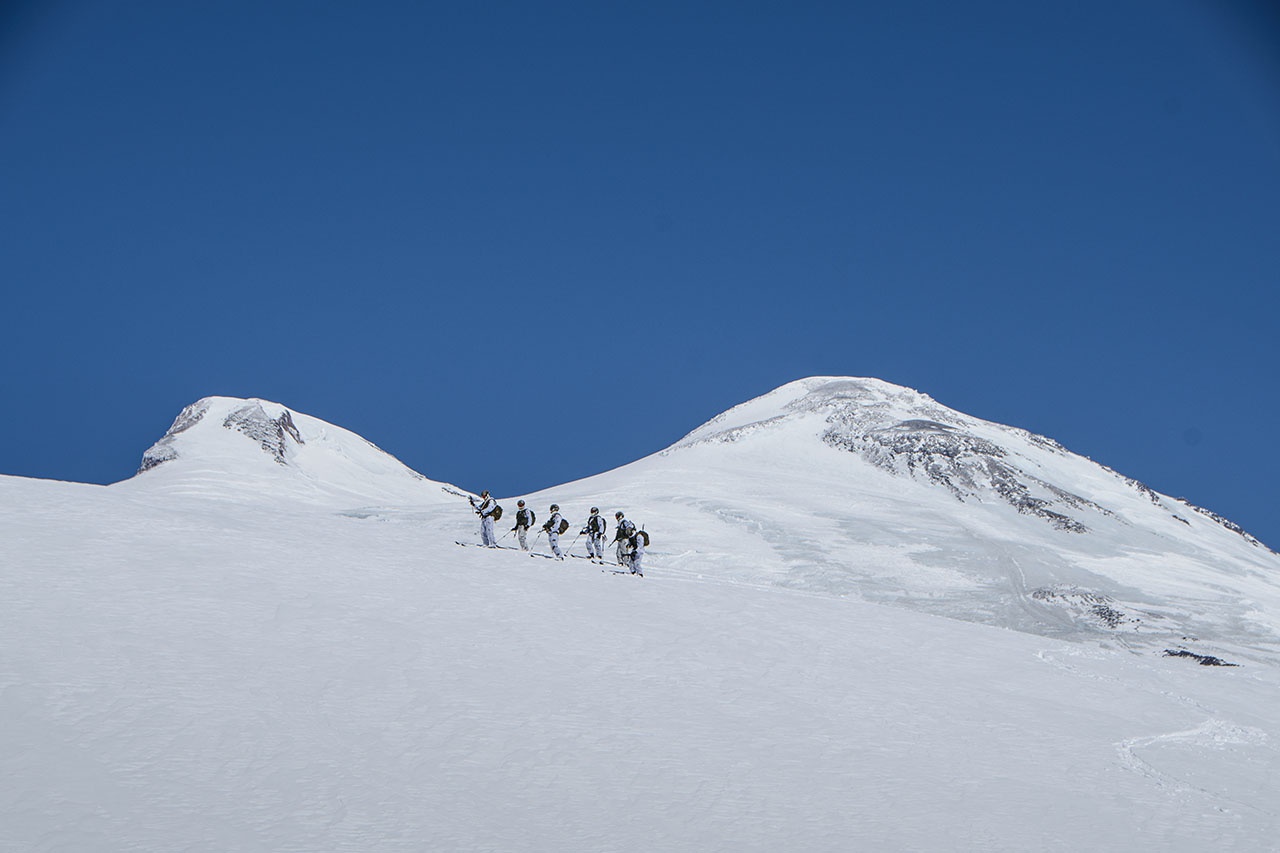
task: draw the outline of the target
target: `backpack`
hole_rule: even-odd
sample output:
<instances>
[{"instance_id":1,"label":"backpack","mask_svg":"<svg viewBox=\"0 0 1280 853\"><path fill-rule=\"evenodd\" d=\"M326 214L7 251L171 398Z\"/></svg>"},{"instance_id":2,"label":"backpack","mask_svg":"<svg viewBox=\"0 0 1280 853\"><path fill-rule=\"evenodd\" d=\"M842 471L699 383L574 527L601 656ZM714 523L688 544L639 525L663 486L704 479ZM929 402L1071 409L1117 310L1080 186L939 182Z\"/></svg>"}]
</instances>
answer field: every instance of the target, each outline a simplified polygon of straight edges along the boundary
<instances>
[{"instance_id":1,"label":"backpack","mask_svg":"<svg viewBox=\"0 0 1280 853\"><path fill-rule=\"evenodd\" d=\"M558 534L563 535L568 529L570 525L567 520L562 517L557 531Z\"/></svg>"},{"instance_id":2,"label":"backpack","mask_svg":"<svg viewBox=\"0 0 1280 853\"><path fill-rule=\"evenodd\" d=\"M598 515L594 515L589 518L587 526L587 531L593 534L602 536L606 532L607 526L605 519Z\"/></svg>"},{"instance_id":3,"label":"backpack","mask_svg":"<svg viewBox=\"0 0 1280 853\"><path fill-rule=\"evenodd\" d=\"M635 535L634 538L642 541L644 547L648 547L650 543L650 538L648 533L643 530L638 530Z\"/></svg>"},{"instance_id":4,"label":"backpack","mask_svg":"<svg viewBox=\"0 0 1280 853\"><path fill-rule=\"evenodd\" d=\"M501 506L495 503L494 508L491 513L491 516L495 522L501 519L503 511Z\"/></svg>"},{"instance_id":5,"label":"backpack","mask_svg":"<svg viewBox=\"0 0 1280 853\"><path fill-rule=\"evenodd\" d=\"M530 509L525 508L518 511L517 516L517 525L523 526L531 529L536 519L535 513Z\"/></svg>"}]
</instances>

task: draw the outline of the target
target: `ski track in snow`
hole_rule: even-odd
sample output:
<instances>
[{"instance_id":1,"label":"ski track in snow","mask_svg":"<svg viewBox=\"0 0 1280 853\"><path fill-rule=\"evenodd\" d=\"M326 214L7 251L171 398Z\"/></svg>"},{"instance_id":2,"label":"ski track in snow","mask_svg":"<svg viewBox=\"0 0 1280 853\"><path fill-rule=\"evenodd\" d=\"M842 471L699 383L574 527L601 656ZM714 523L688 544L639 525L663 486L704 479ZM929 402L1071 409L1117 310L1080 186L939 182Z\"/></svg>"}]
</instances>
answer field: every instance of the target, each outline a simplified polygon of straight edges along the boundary
<instances>
[{"instance_id":1,"label":"ski track in snow","mask_svg":"<svg viewBox=\"0 0 1280 853\"><path fill-rule=\"evenodd\" d=\"M1247 747L1242 753L1255 753L1262 750L1274 752L1267 734L1259 729L1239 726L1226 720L1211 718L1191 729L1150 736L1126 739L1115 746L1123 766L1149 780L1157 787L1177 795L1195 794L1204 798L1225 814L1233 808L1251 812L1273 819L1280 815L1280 810L1260 806L1223 793L1223 788L1209 789L1194 782L1199 773L1198 764L1204 762L1209 754L1239 747ZM1174 757L1179 759L1177 769L1161 769L1156 765L1167 763L1156 756L1144 758L1139 751L1158 753L1175 753Z\"/></svg>"}]
</instances>

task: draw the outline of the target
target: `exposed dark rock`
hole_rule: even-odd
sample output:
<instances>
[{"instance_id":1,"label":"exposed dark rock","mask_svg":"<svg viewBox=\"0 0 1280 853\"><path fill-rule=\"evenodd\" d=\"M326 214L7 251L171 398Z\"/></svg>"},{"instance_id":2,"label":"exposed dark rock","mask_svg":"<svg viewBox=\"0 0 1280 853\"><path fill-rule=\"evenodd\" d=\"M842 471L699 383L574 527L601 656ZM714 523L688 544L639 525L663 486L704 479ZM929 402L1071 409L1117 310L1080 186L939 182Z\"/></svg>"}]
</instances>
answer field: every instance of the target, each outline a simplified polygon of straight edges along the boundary
<instances>
[{"instance_id":1,"label":"exposed dark rock","mask_svg":"<svg viewBox=\"0 0 1280 853\"><path fill-rule=\"evenodd\" d=\"M1060 606L1094 621L1106 628L1115 629L1127 624L1131 624L1138 628L1142 620L1127 613L1112 599L1107 596L1072 586L1057 586L1035 589L1030 596L1035 600Z\"/></svg>"},{"instance_id":2,"label":"exposed dark rock","mask_svg":"<svg viewBox=\"0 0 1280 853\"><path fill-rule=\"evenodd\" d=\"M145 452L137 473L143 473L178 457L177 451L173 446L173 437L192 427L204 417L208 410L208 405L202 400L184 407L164 436Z\"/></svg>"},{"instance_id":3,"label":"exposed dark rock","mask_svg":"<svg viewBox=\"0 0 1280 853\"><path fill-rule=\"evenodd\" d=\"M177 451L167 444L158 443L144 453L142 461L137 473L141 474L177 457Z\"/></svg>"},{"instance_id":4,"label":"exposed dark rock","mask_svg":"<svg viewBox=\"0 0 1280 853\"><path fill-rule=\"evenodd\" d=\"M1235 667L1240 664L1231 663L1214 656L1198 654L1187 650L1177 650L1167 649L1163 652L1164 656L1189 658L1196 660L1201 666L1220 666Z\"/></svg>"},{"instance_id":5,"label":"exposed dark rock","mask_svg":"<svg viewBox=\"0 0 1280 853\"><path fill-rule=\"evenodd\" d=\"M1117 475L1122 477L1126 483L1144 495L1154 504L1158 506L1163 505L1158 493L1145 484L1133 478Z\"/></svg>"},{"instance_id":6,"label":"exposed dark rock","mask_svg":"<svg viewBox=\"0 0 1280 853\"><path fill-rule=\"evenodd\" d=\"M1253 546L1263 548L1272 553L1279 553L1251 535L1239 525L1207 509L1192 504L1184 498L1179 497L1178 501L1194 511L1212 520L1228 530L1242 537Z\"/></svg>"},{"instance_id":7,"label":"exposed dark rock","mask_svg":"<svg viewBox=\"0 0 1280 853\"><path fill-rule=\"evenodd\" d=\"M1110 515L1108 511L1090 501L1027 475L1006 462L1008 451L991 441L935 420L917 419L904 420L889 426L863 431L852 418L833 416L822 440L829 445L858 454L886 470L923 477L946 488L959 500L977 496L988 489L1022 513L1044 519L1060 530L1084 534L1088 527L1053 507L1057 504L1072 508L1086 507ZM1046 496L1037 496L1032 489Z\"/></svg>"},{"instance_id":8,"label":"exposed dark rock","mask_svg":"<svg viewBox=\"0 0 1280 853\"><path fill-rule=\"evenodd\" d=\"M286 452L290 438L299 444L305 444L292 419L291 414L286 408L278 418L271 418L258 402L252 402L232 412L224 421L223 426L237 431L258 442L261 448L272 455L278 464L287 464Z\"/></svg>"}]
</instances>

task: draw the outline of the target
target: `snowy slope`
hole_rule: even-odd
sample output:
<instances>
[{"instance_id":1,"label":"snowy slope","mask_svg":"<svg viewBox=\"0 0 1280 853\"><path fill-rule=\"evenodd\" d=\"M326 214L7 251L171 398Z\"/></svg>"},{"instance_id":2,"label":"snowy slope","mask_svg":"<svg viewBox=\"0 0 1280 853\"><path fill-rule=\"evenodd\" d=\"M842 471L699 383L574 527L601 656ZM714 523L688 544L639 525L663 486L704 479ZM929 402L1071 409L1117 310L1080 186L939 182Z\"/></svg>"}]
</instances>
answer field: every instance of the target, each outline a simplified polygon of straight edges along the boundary
<instances>
[{"instance_id":1,"label":"snowy slope","mask_svg":"<svg viewBox=\"0 0 1280 853\"><path fill-rule=\"evenodd\" d=\"M1052 636L1099 639L1143 649L1168 646L1274 659L1280 650L1280 556L1228 521L1164 495L1031 433L966 416L911 390L874 379L816 378L797 381L726 412L659 454L607 473L537 494L533 505L556 499L576 524L591 505L622 509L653 532L652 560L666 569L850 597Z\"/></svg>"},{"instance_id":2,"label":"snowy slope","mask_svg":"<svg viewBox=\"0 0 1280 853\"><path fill-rule=\"evenodd\" d=\"M963 500L932 476L876 462L824 439L831 412L810 409L828 380L810 380L719 418L663 454L547 493L579 522L590 504L623 509L655 531L645 578L612 575L581 559L556 561L452 544L477 537L465 496L401 470L364 440L292 411L293 437L275 404L259 403L271 427L250 436L223 425L249 402L213 398L198 424L172 432L163 463L110 488L0 476L0 851L271 851L1276 850L1280 827L1280 672L1268 645L1275 617L1270 552L1208 518L1153 499L1115 474L992 424L928 418L1001 445L1012 468L1103 508L1070 507L1088 533L1067 530L974 484ZM1198 618L1216 633L1187 646L1221 652L1241 666L1217 668L1163 655L1160 631L1126 624L1111 629L1061 603L1034 598L1038 575L1056 583L1091 583L1171 620ZM1254 615L1229 623L1225 602L1248 593ZM903 388L863 385L904 405ZM1121 499L1133 492L1153 506L1149 515Z\"/></svg>"}]
</instances>

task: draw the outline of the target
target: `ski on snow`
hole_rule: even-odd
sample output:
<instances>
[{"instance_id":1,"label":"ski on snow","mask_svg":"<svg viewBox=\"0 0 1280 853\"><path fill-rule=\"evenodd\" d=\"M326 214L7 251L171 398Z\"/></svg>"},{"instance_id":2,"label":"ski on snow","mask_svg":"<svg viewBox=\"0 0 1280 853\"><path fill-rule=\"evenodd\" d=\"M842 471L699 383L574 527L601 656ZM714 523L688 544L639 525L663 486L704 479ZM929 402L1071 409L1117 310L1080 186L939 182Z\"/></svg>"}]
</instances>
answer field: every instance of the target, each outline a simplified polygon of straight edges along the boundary
<instances>
[{"instance_id":1,"label":"ski on snow","mask_svg":"<svg viewBox=\"0 0 1280 853\"><path fill-rule=\"evenodd\" d=\"M642 578L644 573L638 573L623 569L610 569L604 561L597 561L581 555L569 554L565 556L577 559L589 559L594 564L604 566L601 571L616 575L635 575ZM490 548L500 550L520 551L518 547L497 545L488 547L478 543L471 543L455 540L455 544L462 547L481 548ZM543 554L530 551L527 555L547 559L556 559L553 555Z\"/></svg>"},{"instance_id":2,"label":"ski on snow","mask_svg":"<svg viewBox=\"0 0 1280 853\"><path fill-rule=\"evenodd\" d=\"M504 550L519 550L512 546L503 546L501 545L487 546L477 543L469 543L455 540L455 544L462 547L485 548L490 548Z\"/></svg>"}]
</instances>

